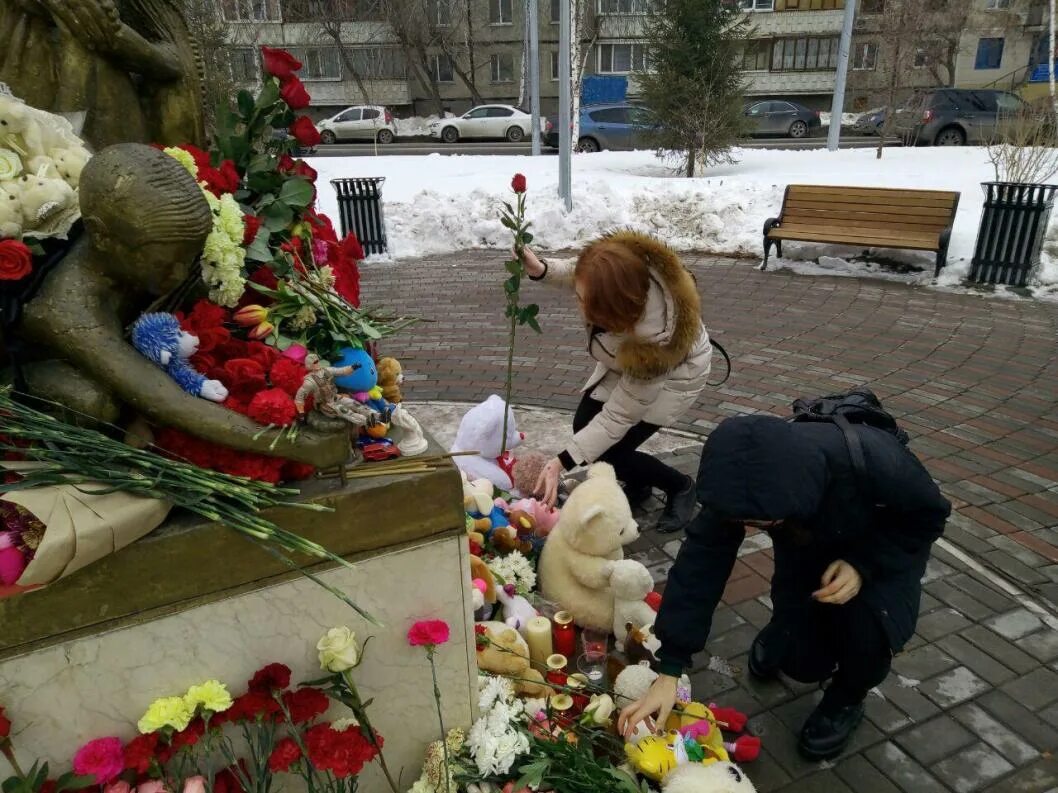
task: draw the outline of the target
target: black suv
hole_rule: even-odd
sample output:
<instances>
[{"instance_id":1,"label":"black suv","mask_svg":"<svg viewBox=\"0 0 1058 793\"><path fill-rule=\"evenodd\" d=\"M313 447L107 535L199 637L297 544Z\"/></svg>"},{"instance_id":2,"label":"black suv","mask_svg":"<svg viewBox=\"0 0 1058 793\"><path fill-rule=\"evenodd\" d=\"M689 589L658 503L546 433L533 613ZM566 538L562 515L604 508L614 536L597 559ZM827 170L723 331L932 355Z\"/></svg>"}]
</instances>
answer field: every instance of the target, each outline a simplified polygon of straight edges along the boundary
<instances>
[{"instance_id":1,"label":"black suv","mask_svg":"<svg viewBox=\"0 0 1058 793\"><path fill-rule=\"evenodd\" d=\"M898 110L893 131L910 144L958 146L969 144L986 144L994 138L998 121L1022 111L1026 104L1021 98L1009 92L991 89L965 89L943 88L918 94Z\"/></svg>"}]
</instances>

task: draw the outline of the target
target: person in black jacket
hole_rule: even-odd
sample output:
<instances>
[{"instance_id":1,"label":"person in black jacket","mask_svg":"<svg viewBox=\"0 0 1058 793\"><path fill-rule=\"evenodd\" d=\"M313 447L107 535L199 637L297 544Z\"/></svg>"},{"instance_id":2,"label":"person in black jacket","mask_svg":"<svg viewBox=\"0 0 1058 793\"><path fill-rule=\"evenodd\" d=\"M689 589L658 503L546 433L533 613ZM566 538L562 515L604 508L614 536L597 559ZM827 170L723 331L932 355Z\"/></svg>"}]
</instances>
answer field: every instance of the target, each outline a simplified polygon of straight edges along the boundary
<instances>
[{"instance_id":1,"label":"person in black jacket","mask_svg":"<svg viewBox=\"0 0 1058 793\"><path fill-rule=\"evenodd\" d=\"M831 681L817 709L808 717L800 737L800 751L814 760L839 755L862 719L867 692L886 678L892 658L915 632L922 582L932 543L941 535L951 507L919 460L892 434L870 426L856 425L866 460L866 476L856 476L842 429L830 422L791 423L775 417L751 416L727 419L718 426L704 446L696 489L703 510L687 529L687 538L671 571L655 627L660 644L658 681L643 699L622 711L618 726L628 736L639 722L655 714L662 725L674 706L677 679L704 647L714 615L748 526L766 530L773 539L775 570L772 581L773 618L751 644L749 671L758 678L774 678L780 671L803 683Z\"/></svg>"}]
</instances>

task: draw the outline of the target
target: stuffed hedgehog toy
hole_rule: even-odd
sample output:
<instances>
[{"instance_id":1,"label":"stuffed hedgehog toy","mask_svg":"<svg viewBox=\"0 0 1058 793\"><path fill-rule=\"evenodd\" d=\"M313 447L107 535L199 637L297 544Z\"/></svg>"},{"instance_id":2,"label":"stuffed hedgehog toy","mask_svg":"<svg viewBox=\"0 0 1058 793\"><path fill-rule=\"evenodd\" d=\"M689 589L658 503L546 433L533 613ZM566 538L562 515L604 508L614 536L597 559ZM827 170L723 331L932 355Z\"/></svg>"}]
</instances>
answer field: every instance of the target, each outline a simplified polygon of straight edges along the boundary
<instances>
[{"instance_id":1,"label":"stuffed hedgehog toy","mask_svg":"<svg viewBox=\"0 0 1058 793\"><path fill-rule=\"evenodd\" d=\"M198 338L182 330L176 317L168 313L148 313L143 315L134 323L131 333L132 342L138 351L167 372L170 376L185 392L216 402L223 402L228 396L227 390L221 382L208 379L193 368L187 360L197 351Z\"/></svg>"}]
</instances>

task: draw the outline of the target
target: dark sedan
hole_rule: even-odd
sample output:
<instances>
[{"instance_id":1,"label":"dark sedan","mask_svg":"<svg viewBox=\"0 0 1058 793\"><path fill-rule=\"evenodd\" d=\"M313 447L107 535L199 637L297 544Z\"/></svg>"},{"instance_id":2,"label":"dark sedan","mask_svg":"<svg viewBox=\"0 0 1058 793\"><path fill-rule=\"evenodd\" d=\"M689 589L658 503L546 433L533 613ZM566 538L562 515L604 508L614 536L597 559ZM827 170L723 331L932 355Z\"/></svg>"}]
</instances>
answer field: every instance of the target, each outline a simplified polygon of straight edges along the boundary
<instances>
[{"instance_id":1,"label":"dark sedan","mask_svg":"<svg viewBox=\"0 0 1058 793\"><path fill-rule=\"evenodd\" d=\"M820 112L788 100L761 100L745 104L744 114L749 124L749 135L779 135L794 138L804 138L819 132L821 128Z\"/></svg>"}]
</instances>

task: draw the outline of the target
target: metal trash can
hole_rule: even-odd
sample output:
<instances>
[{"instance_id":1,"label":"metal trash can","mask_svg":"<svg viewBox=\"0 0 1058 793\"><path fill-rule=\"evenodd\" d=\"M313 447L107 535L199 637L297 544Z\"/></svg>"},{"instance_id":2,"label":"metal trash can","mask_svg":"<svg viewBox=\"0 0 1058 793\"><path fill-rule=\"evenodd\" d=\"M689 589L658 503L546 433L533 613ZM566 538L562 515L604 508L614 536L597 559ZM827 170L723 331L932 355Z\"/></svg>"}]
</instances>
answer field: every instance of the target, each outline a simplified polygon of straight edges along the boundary
<instances>
[{"instance_id":1,"label":"metal trash can","mask_svg":"<svg viewBox=\"0 0 1058 793\"><path fill-rule=\"evenodd\" d=\"M381 198L381 185L385 181L384 177L368 178L336 179L330 182L336 192L339 209L339 216L342 235L346 235L351 231L355 233L366 255L386 253L387 249L387 242Z\"/></svg>"},{"instance_id":2,"label":"metal trash can","mask_svg":"<svg viewBox=\"0 0 1058 793\"><path fill-rule=\"evenodd\" d=\"M1023 287L1027 284L1030 275L1039 265L1042 247L1048 226L1058 185L1002 182L981 183L985 191L985 204L970 273L969 280L978 283L998 284Z\"/></svg>"}]
</instances>

